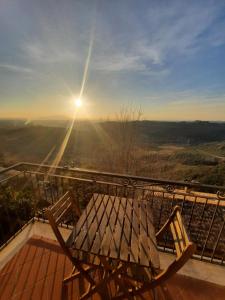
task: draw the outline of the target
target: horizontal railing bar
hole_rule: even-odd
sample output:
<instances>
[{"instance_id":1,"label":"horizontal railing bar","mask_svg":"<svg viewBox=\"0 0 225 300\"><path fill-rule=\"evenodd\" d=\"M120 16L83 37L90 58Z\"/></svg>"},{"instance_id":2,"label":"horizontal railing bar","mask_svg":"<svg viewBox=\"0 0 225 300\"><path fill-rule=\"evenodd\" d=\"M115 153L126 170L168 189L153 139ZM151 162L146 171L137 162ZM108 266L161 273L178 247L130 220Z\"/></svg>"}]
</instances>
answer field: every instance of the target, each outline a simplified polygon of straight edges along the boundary
<instances>
[{"instance_id":1,"label":"horizontal railing bar","mask_svg":"<svg viewBox=\"0 0 225 300\"><path fill-rule=\"evenodd\" d=\"M40 168L51 169L61 171L67 171L76 173L77 172L83 174L102 176L118 178L123 179L130 179L136 181L149 182L154 183L158 183L170 185L175 185L179 186L201 188L225 191L225 186L221 186L204 184L190 182L182 181L177 181L160 179L147 177L143 177L134 175L115 173L105 172L87 169L77 168L66 168L59 166L54 166L43 164L24 162L20 163L8 168L8 170L13 168L17 168L23 166L27 166Z\"/></svg>"},{"instance_id":2,"label":"horizontal railing bar","mask_svg":"<svg viewBox=\"0 0 225 300\"><path fill-rule=\"evenodd\" d=\"M9 167L5 168L4 169L0 171L0 175L5 173L11 170L16 169L21 166L25 164L22 162L15 164Z\"/></svg>"},{"instance_id":3,"label":"horizontal railing bar","mask_svg":"<svg viewBox=\"0 0 225 300\"><path fill-rule=\"evenodd\" d=\"M99 180L90 179L75 177L62 175L56 174L50 174L47 176L52 177L64 179L76 181L91 183L103 184L110 185L119 186L121 187L125 185L113 182L107 182ZM30 171L24 171L26 175L26 173L32 174L41 175L43 176L47 174L45 173L36 171L32 171L28 170ZM130 187L132 187L131 185Z\"/></svg>"},{"instance_id":4,"label":"horizontal railing bar","mask_svg":"<svg viewBox=\"0 0 225 300\"><path fill-rule=\"evenodd\" d=\"M20 173L7 177L0 181L0 185L1 184L10 180L17 177L22 173L20 171Z\"/></svg>"},{"instance_id":5,"label":"horizontal railing bar","mask_svg":"<svg viewBox=\"0 0 225 300\"><path fill-rule=\"evenodd\" d=\"M68 180L77 181L81 182L92 183L108 185L122 187L124 186L124 184L112 182L103 181L99 180L89 179L68 176L55 174L49 174L48 177L60 178ZM195 198L195 203L196 203L204 204L207 198L208 200L208 204L212 205L216 205L218 201L217 197L215 199L208 196L200 195L201 196L195 195L194 198ZM146 191L150 191L152 190L144 186L137 186L133 187L133 186L128 184L126 187L131 188L136 188L140 190ZM180 190L174 190L173 193L173 198L174 194L178 196L186 196L190 195ZM30 171L24 171L26 175L26 173L40 175L44 176L45 174L46 173L36 171L32 171L28 170ZM219 206L225 206L225 201L220 200ZM193 200L191 199L186 198L185 201L193 202ZM162 191L160 190L157 192L162 193L167 193L169 192ZM155 199L157 197L161 199L161 196L154 195ZM170 198L166 199L168 198L163 197L164 200L171 200ZM182 199L174 198L175 200L180 200ZM201 199L197 200L196 199L200 198Z\"/></svg>"}]
</instances>

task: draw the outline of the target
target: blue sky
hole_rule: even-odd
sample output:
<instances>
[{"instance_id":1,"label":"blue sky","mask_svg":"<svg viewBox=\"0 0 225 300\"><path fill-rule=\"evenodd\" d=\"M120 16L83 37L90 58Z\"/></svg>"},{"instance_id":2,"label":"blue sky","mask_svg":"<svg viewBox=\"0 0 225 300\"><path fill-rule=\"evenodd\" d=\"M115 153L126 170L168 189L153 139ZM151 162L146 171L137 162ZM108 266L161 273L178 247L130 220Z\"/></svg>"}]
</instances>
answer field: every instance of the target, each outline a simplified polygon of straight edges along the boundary
<instances>
[{"instance_id":1,"label":"blue sky","mask_svg":"<svg viewBox=\"0 0 225 300\"><path fill-rule=\"evenodd\" d=\"M225 120L225 0L211 1L146 1L116 0L112 1L102 0L93 1L79 0L64 1L34 0L1 0L0 5L0 117L22 117L31 118L72 116L74 109L72 98L80 94L85 66L89 52L89 60L83 92L84 105L79 113L82 118L112 118L125 106L141 107L144 119L163 120Z\"/></svg>"}]
</instances>

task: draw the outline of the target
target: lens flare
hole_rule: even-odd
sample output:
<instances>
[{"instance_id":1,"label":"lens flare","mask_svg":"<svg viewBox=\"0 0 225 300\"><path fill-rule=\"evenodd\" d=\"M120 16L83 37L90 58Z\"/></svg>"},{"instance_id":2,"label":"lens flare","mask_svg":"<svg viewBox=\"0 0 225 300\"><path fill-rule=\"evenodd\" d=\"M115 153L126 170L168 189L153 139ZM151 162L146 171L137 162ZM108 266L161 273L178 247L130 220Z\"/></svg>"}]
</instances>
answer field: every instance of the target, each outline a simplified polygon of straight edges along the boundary
<instances>
[{"instance_id":1,"label":"lens flare","mask_svg":"<svg viewBox=\"0 0 225 300\"><path fill-rule=\"evenodd\" d=\"M76 107L78 108L82 106L82 104L83 104L81 99L79 98L77 98L77 100L76 98L74 102Z\"/></svg>"}]
</instances>

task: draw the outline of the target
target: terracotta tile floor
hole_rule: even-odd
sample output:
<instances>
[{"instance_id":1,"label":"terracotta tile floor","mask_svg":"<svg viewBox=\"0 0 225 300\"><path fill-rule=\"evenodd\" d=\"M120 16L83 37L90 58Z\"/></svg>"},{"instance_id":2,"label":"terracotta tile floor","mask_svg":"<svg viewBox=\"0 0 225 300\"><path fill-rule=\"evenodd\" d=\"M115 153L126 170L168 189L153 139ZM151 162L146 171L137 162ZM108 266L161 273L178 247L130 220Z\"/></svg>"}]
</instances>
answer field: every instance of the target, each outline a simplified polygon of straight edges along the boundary
<instances>
[{"instance_id":1,"label":"terracotta tile floor","mask_svg":"<svg viewBox=\"0 0 225 300\"><path fill-rule=\"evenodd\" d=\"M77 279L70 283L62 290L62 279L71 272L72 266L70 262L64 255L60 247L55 241L35 236L34 235L4 267L0 272L0 300L14 299L18 300L37 299L55 300L60 299L70 300L71 299L79 299L79 296L84 290L86 283ZM164 287L157 289L157 299L179 300L186 299L202 299L206 300L210 299L219 300L225 299L225 287L219 286L202 281L183 276L176 275L165 284ZM152 299L151 293L146 293L143 299ZM113 282L109 288L109 296L113 291ZM100 299L99 295L95 294L91 299ZM105 295L104 299L106 300L110 297Z\"/></svg>"}]
</instances>

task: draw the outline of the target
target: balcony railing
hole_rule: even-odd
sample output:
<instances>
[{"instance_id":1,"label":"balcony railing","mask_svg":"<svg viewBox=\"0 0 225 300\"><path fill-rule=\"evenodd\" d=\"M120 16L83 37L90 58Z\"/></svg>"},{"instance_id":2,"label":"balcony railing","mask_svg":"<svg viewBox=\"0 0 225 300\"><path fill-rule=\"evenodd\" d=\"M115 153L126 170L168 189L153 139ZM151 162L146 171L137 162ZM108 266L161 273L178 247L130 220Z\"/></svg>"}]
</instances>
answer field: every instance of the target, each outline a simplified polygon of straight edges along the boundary
<instances>
[{"instance_id":1,"label":"balcony railing","mask_svg":"<svg viewBox=\"0 0 225 300\"><path fill-rule=\"evenodd\" d=\"M203 260L222 265L225 265L225 187L221 186L204 185L197 183L166 180L120 174L116 174L73 168L74 169L59 167L52 169L47 165L42 165L27 163L20 163L0 172L0 175L9 171L14 170L12 174L0 182L1 193L10 193L16 197L19 193L24 192L24 200L32 202L32 214L38 218L45 219L44 212L46 207L56 201L63 193L69 189L73 190L80 204L81 208L84 208L94 193L103 193L111 195L113 197L130 197L141 200L148 200L151 204L154 215L154 220L156 231L160 228L166 220L171 212L173 206L178 205L182 208L182 215L191 238L197 244L197 253L193 256L197 259ZM172 239L170 235L165 235L159 242L159 250L166 252L174 252L175 250L172 245Z\"/></svg>"}]
</instances>

